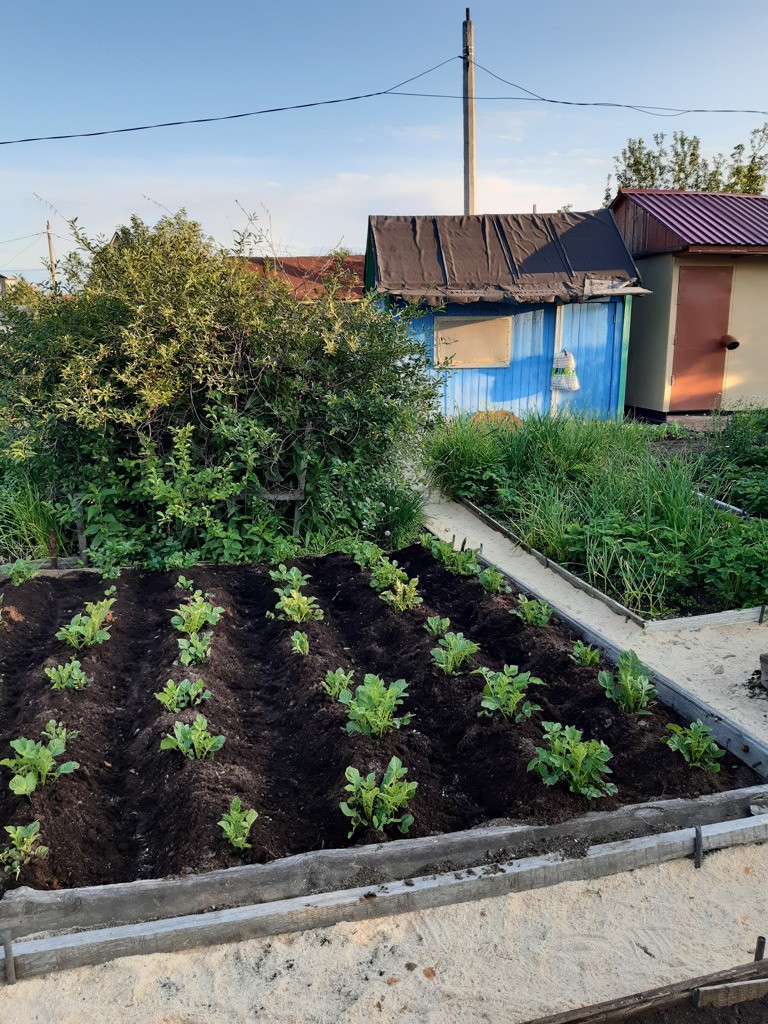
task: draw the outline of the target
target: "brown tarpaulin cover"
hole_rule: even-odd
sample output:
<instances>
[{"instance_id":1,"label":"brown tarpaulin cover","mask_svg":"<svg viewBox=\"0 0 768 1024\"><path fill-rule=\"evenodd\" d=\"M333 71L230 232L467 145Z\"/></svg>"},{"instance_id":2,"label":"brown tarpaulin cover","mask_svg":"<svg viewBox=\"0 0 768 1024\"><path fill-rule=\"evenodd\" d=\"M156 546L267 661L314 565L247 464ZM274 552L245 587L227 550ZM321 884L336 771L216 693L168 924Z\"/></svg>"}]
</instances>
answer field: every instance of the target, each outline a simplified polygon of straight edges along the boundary
<instances>
[{"instance_id":1,"label":"brown tarpaulin cover","mask_svg":"<svg viewBox=\"0 0 768 1024\"><path fill-rule=\"evenodd\" d=\"M376 290L390 295L436 302L510 301L514 302L573 301L600 294L607 294L639 284L639 275L609 209L585 213L476 215L472 216L373 216L369 218L370 248L374 264Z\"/></svg>"}]
</instances>

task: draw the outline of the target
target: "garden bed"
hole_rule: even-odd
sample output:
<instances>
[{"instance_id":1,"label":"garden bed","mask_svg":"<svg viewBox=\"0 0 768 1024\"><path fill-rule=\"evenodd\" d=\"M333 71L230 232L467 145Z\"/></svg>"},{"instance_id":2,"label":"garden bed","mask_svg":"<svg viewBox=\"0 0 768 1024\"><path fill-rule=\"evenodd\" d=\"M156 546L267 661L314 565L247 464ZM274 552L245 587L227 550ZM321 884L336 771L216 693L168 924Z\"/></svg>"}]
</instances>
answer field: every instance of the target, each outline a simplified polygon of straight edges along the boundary
<instances>
[{"instance_id":1,"label":"garden bed","mask_svg":"<svg viewBox=\"0 0 768 1024\"><path fill-rule=\"evenodd\" d=\"M202 675L213 696L203 706L211 731L227 738L215 761L191 761L159 747L174 720L153 697L171 676L178 681L190 672L173 665L178 649L170 611L184 596L175 586L176 574L124 572L118 582L110 640L80 658L93 686L83 691L52 690L42 670L65 660L68 654L54 632L105 586L90 574L34 580L18 588L4 587L6 629L0 632L1 749L18 736L36 737L51 717L80 732L66 751L81 768L26 799L13 796L4 784L0 796L0 820L11 825L37 819L50 856L23 869L21 882L46 890L204 872L248 862L263 863L311 850L334 849L388 838L369 831L347 839L348 823L339 810L346 766L381 773L392 756L399 757L418 787L410 808L415 818L408 838L465 830L483 824L556 824L594 810L609 811L630 803L727 791L760 783L760 777L732 754L725 755L719 775L692 770L660 741L667 723L682 720L662 705L645 719L621 713L596 682L596 669L579 669L568 659L573 642L562 626L533 627L508 614L515 597L487 595L476 579L457 579L420 546L397 555L410 576L419 575L424 604L412 611L398 614L379 599L368 578L347 556L333 555L298 563L312 575L308 588L325 612L324 621L303 624L311 643L308 657L291 653L292 624L265 619L276 598L265 567L195 568L193 580L227 610L214 631L211 657ZM517 725L478 717L483 681L478 675L446 676L431 663L432 640L423 629L427 616L439 613L481 646L476 662L496 669L512 663L546 681L531 694L543 710ZM559 786L548 787L525 769L542 737L541 719L573 725L610 745L617 795L592 802ZM413 723L380 739L342 732L346 712L317 685L328 668L354 669L357 684L366 671L409 682L409 695L402 709L414 712ZM231 853L216 823L235 795L259 812L245 857ZM187 710L177 717L190 722L198 710Z\"/></svg>"}]
</instances>

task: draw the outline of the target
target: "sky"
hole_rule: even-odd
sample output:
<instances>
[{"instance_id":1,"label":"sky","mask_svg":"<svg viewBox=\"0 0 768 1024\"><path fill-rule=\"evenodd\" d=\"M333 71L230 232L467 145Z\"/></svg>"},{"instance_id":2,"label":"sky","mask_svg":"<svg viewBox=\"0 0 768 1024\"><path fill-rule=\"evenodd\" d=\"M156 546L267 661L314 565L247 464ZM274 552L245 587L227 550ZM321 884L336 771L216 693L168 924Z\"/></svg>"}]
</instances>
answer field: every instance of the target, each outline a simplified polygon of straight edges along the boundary
<instances>
[{"instance_id":1,"label":"sky","mask_svg":"<svg viewBox=\"0 0 768 1024\"><path fill-rule=\"evenodd\" d=\"M256 251L279 254L321 254L340 246L364 252L368 215L463 213L461 61L463 6L440 0L389 0L385 3L237 0L137 1L125 6L93 0L37 0L33 14L27 5L5 3L0 21L3 79L0 142L233 114L387 90L443 62L443 66L403 87L401 91L446 94L456 98L392 95L225 121L86 138L0 146L0 274L45 280L46 221L50 220L57 259L74 247L68 223L74 217L87 236L109 235L135 213L148 223L183 207L220 244L227 247L252 213L263 239ZM476 63L536 94L557 99L697 108L768 108L768 72L764 44L768 23L767 0L646 0L641 6L596 2L473 0ZM539 103L477 67L477 212L548 212L570 203L578 211L601 206L607 177L626 139L680 130L701 136L706 156L726 152L768 120L768 114L687 114L665 118L630 110Z\"/></svg>"}]
</instances>

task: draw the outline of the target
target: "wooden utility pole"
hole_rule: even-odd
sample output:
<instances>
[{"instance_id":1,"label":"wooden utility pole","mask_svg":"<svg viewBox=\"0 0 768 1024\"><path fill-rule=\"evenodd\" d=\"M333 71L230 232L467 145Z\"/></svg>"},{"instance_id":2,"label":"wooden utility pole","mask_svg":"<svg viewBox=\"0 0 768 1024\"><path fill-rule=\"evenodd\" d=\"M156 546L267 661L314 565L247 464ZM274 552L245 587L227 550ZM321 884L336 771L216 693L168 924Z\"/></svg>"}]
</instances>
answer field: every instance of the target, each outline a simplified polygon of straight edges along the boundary
<instances>
[{"instance_id":1,"label":"wooden utility pole","mask_svg":"<svg viewBox=\"0 0 768 1024\"><path fill-rule=\"evenodd\" d=\"M463 118L464 140L464 215L472 215L476 213L476 152L474 42L473 24L470 18L470 9L466 8L466 19L463 24Z\"/></svg>"},{"instance_id":2,"label":"wooden utility pole","mask_svg":"<svg viewBox=\"0 0 768 1024\"><path fill-rule=\"evenodd\" d=\"M51 279L54 290L56 289L57 283L55 260L54 253L52 235L49 221L46 226L48 242L51 271Z\"/></svg>"}]
</instances>

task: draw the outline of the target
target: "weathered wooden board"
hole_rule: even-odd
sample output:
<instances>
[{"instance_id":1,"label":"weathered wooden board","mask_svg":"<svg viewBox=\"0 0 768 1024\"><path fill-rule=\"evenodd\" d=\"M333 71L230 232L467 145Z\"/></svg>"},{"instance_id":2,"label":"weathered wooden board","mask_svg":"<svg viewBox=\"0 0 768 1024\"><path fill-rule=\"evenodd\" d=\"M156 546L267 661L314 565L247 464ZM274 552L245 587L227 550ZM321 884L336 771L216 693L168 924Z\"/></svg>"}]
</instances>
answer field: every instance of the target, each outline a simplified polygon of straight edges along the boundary
<instances>
[{"instance_id":1,"label":"weathered wooden board","mask_svg":"<svg viewBox=\"0 0 768 1024\"><path fill-rule=\"evenodd\" d=\"M329 926L335 923L409 912L558 884L565 881L592 879L692 855L694 843L694 829L594 846L583 858L562 860L551 853L502 865L484 865L474 869L328 893L158 921L17 942L13 949L15 977L25 978L55 970L97 964L122 956L170 952L202 946ZM703 827L705 851L747 843L768 841L768 815Z\"/></svg>"},{"instance_id":2,"label":"weathered wooden board","mask_svg":"<svg viewBox=\"0 0 768 1024\"><path fill-rule=\"evenodd\" d=\"M655 620L646 622L644 627L646 632L666 632L684 630L695 630L715 626L737 625L750 622L761 623L765 606L757 606L752 608L731 610L715 613L680 618Z\"/></svg>"},{"instance_id":3,"label":"weathered wooden board","mask_svg":"<svg viewBox=\"0 0 768 1024\"><path fill-rule=\"evenodd\" d=\"M695 1007L701 1007L708 1006L721 1007L733 1005L760 998L768 995L768 979L732 982L710 986L700 987L695 990L692 1001Z\"/></svg>"},{"instance_id":4,"label":"weathered wooden board","mask_svg":"<svg viewBox=\"0 0 768 1024\"><path fill-rule=\"evenodd\" d=\"M556 826L493 826L442 835L346 849L315 851L280 860L171 879L159 879L45 892L24 887L7 892L0 902L0 930L10 930L14 939L40 932L100 928L206 912L212 910L292 898L364 884L380 884L416 876L523 858L533 853L557 851L562 842L602 843L617 837L629 838L747 818L753 808L768 807L768 784L691 799L675 799L632 805L610 812L594 812Z\"/></svg>"}]
</instances>

